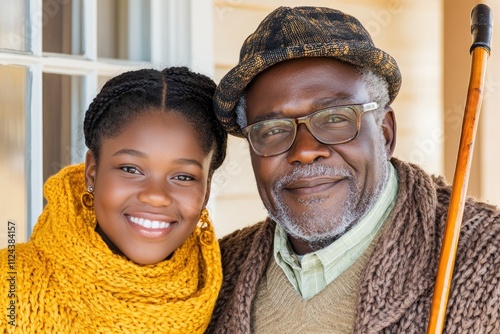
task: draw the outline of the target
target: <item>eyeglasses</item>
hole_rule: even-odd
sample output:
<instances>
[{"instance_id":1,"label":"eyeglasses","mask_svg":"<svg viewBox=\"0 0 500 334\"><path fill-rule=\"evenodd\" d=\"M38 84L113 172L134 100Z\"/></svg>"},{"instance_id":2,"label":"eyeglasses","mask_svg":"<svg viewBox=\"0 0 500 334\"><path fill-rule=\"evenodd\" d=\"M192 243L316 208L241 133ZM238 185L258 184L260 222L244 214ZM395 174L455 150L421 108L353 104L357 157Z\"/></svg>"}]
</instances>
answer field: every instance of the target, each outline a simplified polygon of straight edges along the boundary
<instances>
[{"instance_id":1,"label":"eyeglasses","mask_svg":"<svg viewBox=\"0 0 500 334\"><path fill-rule=\"evenodd\" d=\"M377 110L378 106L376 102L362 104L330 107L316 111L306 116L295 118L283 118L261 121L247 126L242 129L242 133L248 140L252 148L257 155L267 157L277 155L286 152L293 144L295 140L299 123L304 123L315 139L324 144L331 145L345 143L351 141L358 135L361 122L361 114L367 111Z\"/></svg>"}]
</instances>

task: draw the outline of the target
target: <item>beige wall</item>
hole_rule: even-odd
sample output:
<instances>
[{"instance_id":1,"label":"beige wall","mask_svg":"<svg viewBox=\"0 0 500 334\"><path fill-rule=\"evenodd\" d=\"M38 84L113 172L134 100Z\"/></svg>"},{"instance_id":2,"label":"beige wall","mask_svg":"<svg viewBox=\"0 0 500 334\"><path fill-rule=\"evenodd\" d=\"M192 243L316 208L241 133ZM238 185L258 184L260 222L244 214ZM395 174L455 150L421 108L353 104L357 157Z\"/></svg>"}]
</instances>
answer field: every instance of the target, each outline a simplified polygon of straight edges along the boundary
<instances>
[{"instance_id":1,"label":"beige wall","mask_svg":"<svg viewBox=\"0 0 500 334\"><path fill-rule=\"evenodd\" d=\"M444 20L444 63L443 67L444 77L444 107L445 121L444 125L445 133L445 173L451 181L454 174L462 124L462 119L465 106L471 63L471 57L469 53L471 42L470 27L466 24L457 24L459 18L469 17L471 9L478 3L487 3L491 8L494 15L500 15L500 2L494 1L461 0L457 2L445 1ZM491 203L500 204L500 178L498 174L500 167L500 150L498 146L500 142L500 116L495 107L500 101L500 97L498 91L500 87L500 61L498 50L500 38L500 30L497 24L494 28L492 44L492 54L488 61L484 91L484 97L480 117L469 184L469 193Z\"/></svg>"},{"instance_id":2,"label":"beige wall","mask_svg":"<svg viewBox=\"0 0 500 334\"><path fill-rule=\"evenodd\" d=\"M491 203L500 206L500 114L497 109L500 104L500 1L496 0L491 0L486 3L491 7L493 12L496 17L496 26L494 23L494 29L492 45L492 53L489 59L486 78L485 93L480 126L478 133L481 149L479 165L481 166L479 173L481 176L481 191L480 196Z\"/></svg>"},{"instance_id":3,"label":"beige wall","mask_svg":"<svg viewBox=\"0 0 500 334\"><path fill-rule=\"evenodd\" d=\"M336 8L356 16L370 32L376 45L389 53L398 61L403 77L403 84L398 97L394 103L398 125L398 135L395 156L399 158L417 163L432 173L444 174L451 183L453 175L459 131L456 124L461 124L470 60L467 50L470 46L469 15L475 1L398 0L308 1L273 1L271 6L265 0L214 0L215 67L216 82L237 63L240 47L244 40L267 14L280 5L294 6L307 4ZM216 178L212 204L218 234L223 235L264 218L266 214L258 196L249 159L248 146L244 140L231 138L227 160ZM484 139L500 135L493 124L500 126L497 115L486 111L479 135L481 142L471 181L474 195L491 198L493 203L500 203L499 191L489 184L496 179L496 184L500 185L499 177L495 175L500 163L499 158L490 153L495 149L493 142ZM490 77L493 83L492 91L485 100L485 105L492 105L495 98L495 69L489 68ZM492 7L500 6L495 2ZM451 112L454 117L448 117Z\"/></svg>"}]
</instances>

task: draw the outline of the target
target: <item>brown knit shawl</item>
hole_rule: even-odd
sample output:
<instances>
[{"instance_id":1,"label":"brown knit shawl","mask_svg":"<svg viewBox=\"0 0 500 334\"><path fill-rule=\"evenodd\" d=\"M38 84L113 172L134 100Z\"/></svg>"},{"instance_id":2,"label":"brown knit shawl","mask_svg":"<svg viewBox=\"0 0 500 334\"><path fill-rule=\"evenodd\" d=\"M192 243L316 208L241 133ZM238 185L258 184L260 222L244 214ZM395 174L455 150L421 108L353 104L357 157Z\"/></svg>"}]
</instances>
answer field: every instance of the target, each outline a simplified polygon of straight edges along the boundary
<instances>
[{"instance_id":1,"label":"brown knit shawl","mask_svg":"<svg viewBox=\"0 0 500 334\"><path fill-rule=\"evenodd\" d=\"M390 227L384 230L362 275L357 305L355 333L426 333L440 247L449 203L450 188L441 177L430 176L417 166L393 159L392 163L398 172L399 189L397 202L390 217ZM500 213L496 207L468 199L466 204L448 307L445 333L500 333L500 258L498 254L500 247ZM275 223L268 219L263 222L228 235L220 241L223 264L224 282L207 333L251 333L251 309L259 282L272 258L272 246Z\"/></svg>"}]
</instances>

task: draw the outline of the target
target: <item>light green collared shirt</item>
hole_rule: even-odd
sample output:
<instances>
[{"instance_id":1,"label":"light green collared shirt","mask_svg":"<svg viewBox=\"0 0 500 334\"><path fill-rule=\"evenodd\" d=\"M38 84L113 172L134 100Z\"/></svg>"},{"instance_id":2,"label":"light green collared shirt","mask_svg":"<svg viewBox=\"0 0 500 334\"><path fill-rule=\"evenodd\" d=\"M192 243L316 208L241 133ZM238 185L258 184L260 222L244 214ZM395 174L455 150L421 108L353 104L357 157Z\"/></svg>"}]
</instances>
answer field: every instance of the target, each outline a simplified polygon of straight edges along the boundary
<instances>
[{"instance_id":1,"label":"light green collared shirt","mask_svg":"<svg viewBox=\"0 0 500 334\"><path fill-rule=\"evenodd\" d=\"M286 233L280 225L276 225L274 240L274 257L278 265L282 268L288 279L298 293L305 299L309 299L321 291L357 260L360 255L366 250L383 225L395 205L398 188L397 174L394 168L390 163L389 179L386 186L371 210L362 219L359 223L330 245L315 252L306 254L299 258L290 247Z\"/></svg>"}]
</instances>

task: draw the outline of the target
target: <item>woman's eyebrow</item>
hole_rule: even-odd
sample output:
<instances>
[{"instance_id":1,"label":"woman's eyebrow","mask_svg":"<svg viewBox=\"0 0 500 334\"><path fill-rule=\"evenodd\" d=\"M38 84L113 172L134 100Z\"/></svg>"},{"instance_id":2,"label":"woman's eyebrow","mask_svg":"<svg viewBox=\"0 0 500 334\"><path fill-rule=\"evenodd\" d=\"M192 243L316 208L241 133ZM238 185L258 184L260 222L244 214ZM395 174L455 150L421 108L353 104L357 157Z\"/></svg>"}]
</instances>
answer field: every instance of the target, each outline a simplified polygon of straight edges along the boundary
<instances>
[{"instance_id":1,"label":"woman's eyebrow","mask_svg":"<svg viewBox=\"0 0 500 334\"><path fill-rule=\"evenodd\" d=\"M193 159L183 158L179 158L181 159L176 159L175 162L182 165L195 165L201 167L199 168L203 168L202 164L197 160Z\"/></svg>"},{"instance_id":2,"label":"woman's eyebrow","mask_svg":"<svg viewBox=\"0 0 500 334\"><path fill-rule=\"evenodd\" d=\"M132 149L121 149L113 154L113 156L127 155L142 158L148 158L147 154L144 153L140 151ZM184 158L180 158L178 159L174 159L175 163L182 165L195 165L201 167L199 168L203 168L202 164L197 160L195 159Z\"/></svg>"},{"instance_id":3,"label":"woman's eyebrow","mask_svg":"<svg viewBox=\"0 0 500 334\"><path fill-rule=\"evenodd\" d=\"M120 150L114 153L113 156L126 155L143 158L144 158L148 156L144 153L140 151L132 149L120 149Z\"/></svg>"}]
</instances>

